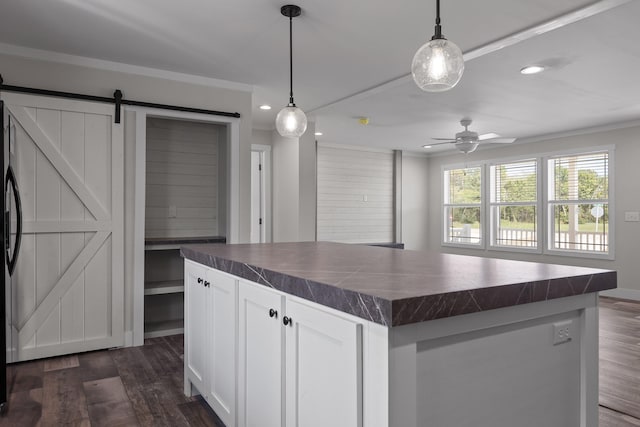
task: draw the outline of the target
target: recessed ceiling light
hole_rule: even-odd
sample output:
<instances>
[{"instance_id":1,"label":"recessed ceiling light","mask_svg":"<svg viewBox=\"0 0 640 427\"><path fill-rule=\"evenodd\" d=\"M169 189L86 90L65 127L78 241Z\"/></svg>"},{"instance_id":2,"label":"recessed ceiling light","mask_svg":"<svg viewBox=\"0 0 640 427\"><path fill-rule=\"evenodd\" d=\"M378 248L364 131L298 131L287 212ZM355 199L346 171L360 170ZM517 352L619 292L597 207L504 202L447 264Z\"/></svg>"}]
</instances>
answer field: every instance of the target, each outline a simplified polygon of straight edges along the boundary
<instances>
[{"instance_id":1,"label":"recessed ceiling light","mask_svg":"<svg viewBox=\"0 0 640 427\"><path fill-rule=\"evenodd\" d=\"M262 110L270 110L272 106L264 104L259 107Z\"/></svg>"},{"instance_id":2,"label":"recessed ceiling light","mask_svg":"<svg viewBox=\"0 0 640 427\"><path fill-rule=\"evenodd\" d=\"M432 145L423 145L422 148L427 149L432 148Z\"/></svg>"},{"instance_id":3,"label":"recessed ceiling light","mask_svg":"<svg viewBox=\"0 0 640 427\"><path fill-rule=\"evenodd\" d=\"M324 134L321 132L315 132L315 136L321 136Z\"/></svg>"},{"instance_id":4,"label":"recessed ceiling light","mask_svg":"<svg viewBox=\"0 0 640 427\"><path fill-rule=\"evenodd\" d=\"M525 75L536 74L541 72L545 70L545 67L540 65L531 65L525 67L520 70L520 73Z\"/></svg>"}]
</instances>

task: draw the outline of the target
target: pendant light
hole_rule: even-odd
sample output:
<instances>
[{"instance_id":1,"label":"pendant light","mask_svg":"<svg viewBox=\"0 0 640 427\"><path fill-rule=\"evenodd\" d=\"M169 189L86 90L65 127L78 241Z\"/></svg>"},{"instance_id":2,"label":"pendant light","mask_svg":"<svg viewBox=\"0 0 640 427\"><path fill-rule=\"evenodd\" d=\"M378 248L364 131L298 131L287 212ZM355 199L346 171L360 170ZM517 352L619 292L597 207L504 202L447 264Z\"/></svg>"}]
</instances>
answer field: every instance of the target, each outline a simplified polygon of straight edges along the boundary
<instances>
[{"instance_id":1,"label":"pendant light","mask_svg":"<svg viewBox=\"0 0 640 427\"><path fill-rule=\"evenodd\" d=\"M290 24L290 41L289 45L290 49L290 97L289 104L280 111L276 118L276 127L280 135L287 137L299 137L303 135L307 127L307 119L305 113L295 105L293 94L293 81L292 36L292 21L294 17L300 16L301 12L301 7L294 5L286 5L281 7L281 14L289 18Z\"/></svg>"},{"instance_id":2,"label":"pendant light","mask_svg":"<svg viewBox=\"0 0 640 427\"><path fill-rule=\"evenodd\" d=\"M425 44L418 50L414 56L411 69L412 75L415 82L423 91L432 92L440 92L448 90L452 88L458 83L462 76L464 69L464 65L463 54L459 47L445 38L442 34L440 23L440 0L436 0L436 18L435 33L431 40Z\"/></svg>"}]
</instances>

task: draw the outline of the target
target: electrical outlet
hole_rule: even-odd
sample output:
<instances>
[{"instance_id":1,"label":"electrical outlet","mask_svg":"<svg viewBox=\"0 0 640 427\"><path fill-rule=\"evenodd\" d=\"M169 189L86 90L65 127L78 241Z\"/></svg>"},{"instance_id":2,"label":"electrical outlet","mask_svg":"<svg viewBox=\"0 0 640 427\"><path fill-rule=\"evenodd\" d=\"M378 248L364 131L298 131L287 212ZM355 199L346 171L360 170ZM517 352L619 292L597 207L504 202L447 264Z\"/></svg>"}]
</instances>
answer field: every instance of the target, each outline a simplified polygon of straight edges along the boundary
<instances>
[{"instance_id":1,"label":"electrical outlet","mask_svg":"<svg viewBox=\"0 0 640 427\"><path fill-rule=\"evenodd\" d=\"M570 320L567 321L559 322L553 324L553 345L555 345L570 341L572 340L572 334L573 330L572 326L573 322Z\"/></svg>"},{"instance_id":2,"label":"electrical outlet","mask_svg":"<svg viewBox=\"0 0 640 427\"><path fill-rule=\"evenodd\" d=\"M629 212L625 212L625 222L640 222L640 212L636 211L633 211Z\"/></svg>"}]
</instances>

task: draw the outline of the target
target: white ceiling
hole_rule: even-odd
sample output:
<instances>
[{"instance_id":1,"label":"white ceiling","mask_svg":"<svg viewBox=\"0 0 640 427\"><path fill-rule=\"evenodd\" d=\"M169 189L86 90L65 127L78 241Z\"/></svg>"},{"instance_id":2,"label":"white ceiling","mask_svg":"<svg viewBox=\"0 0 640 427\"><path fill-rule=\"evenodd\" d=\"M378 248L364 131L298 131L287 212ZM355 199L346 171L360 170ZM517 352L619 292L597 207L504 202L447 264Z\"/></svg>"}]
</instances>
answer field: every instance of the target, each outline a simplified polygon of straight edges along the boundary
<instances>
[{"instance_id":1,"label":"white ceiling","mask_svg":"<svg viewBox=\"0 0 640 427\"><path fill-rule=\"evenodd\" d=\"M316 121L316 128L324 133L320 141L419 151L431 136L448 137L461 129L458 122L464 115L474 119L472 130L522 138L632 120L640 119L640 87L637 71L640 67L640 1L615 0L591 1L579 0L442 0L443 33L474 58L467 61L461 84L447 93L431 94L420 91L407 76L413 54L433 33L435 0L299 0L304 15L294 19L294 91L296 103ZM0 18L0 42L250 84L254 86L253 127L271 129L276 112L288 102L288 20L279 13L283 0L3 0ZM594 4L606 11L478 57L479 47L513 41L509 36L561 17ZM533 62L550 65L548 72L533 76L521 76L518 69ZM371 118L369 126L361 126L356 119L362 115ZM275 108L267 113L256 108L265 102Z\"/></svg>"}]
</instances>

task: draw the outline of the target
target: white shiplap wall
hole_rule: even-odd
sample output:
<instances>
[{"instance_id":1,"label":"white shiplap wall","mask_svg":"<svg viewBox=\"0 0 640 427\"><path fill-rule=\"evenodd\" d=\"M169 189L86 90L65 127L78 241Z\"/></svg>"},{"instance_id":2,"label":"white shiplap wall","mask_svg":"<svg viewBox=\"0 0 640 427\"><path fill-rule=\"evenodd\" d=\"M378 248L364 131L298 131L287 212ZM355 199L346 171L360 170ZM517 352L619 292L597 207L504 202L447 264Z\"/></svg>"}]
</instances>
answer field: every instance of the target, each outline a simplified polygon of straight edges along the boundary
<instances>
[{"instance_id":1,"label":"white shiplap wall","mask_svg":"<svg viewBox=\"0 0 640 427\"><path fill-rule=\"evenodd\" d=\"M389 152L372 152L318 145L317 162L317 240L357 243L394 242L393 230L393 154Z\"/></svg>"},{"instance_id":2,"label":"white shiplap wall","mask_svg":"<svg viewBox=\"0 0 640 427\"><path fill-rule=\"evenodd\" d=\"M218 197L219 145L224 137L225 128L218 125L183 121L149 118L147 122L146 163L146 192L145 233L146 237L186 237L219 235L218 213L219 203Z\"/></svg>"}]
</instances>

